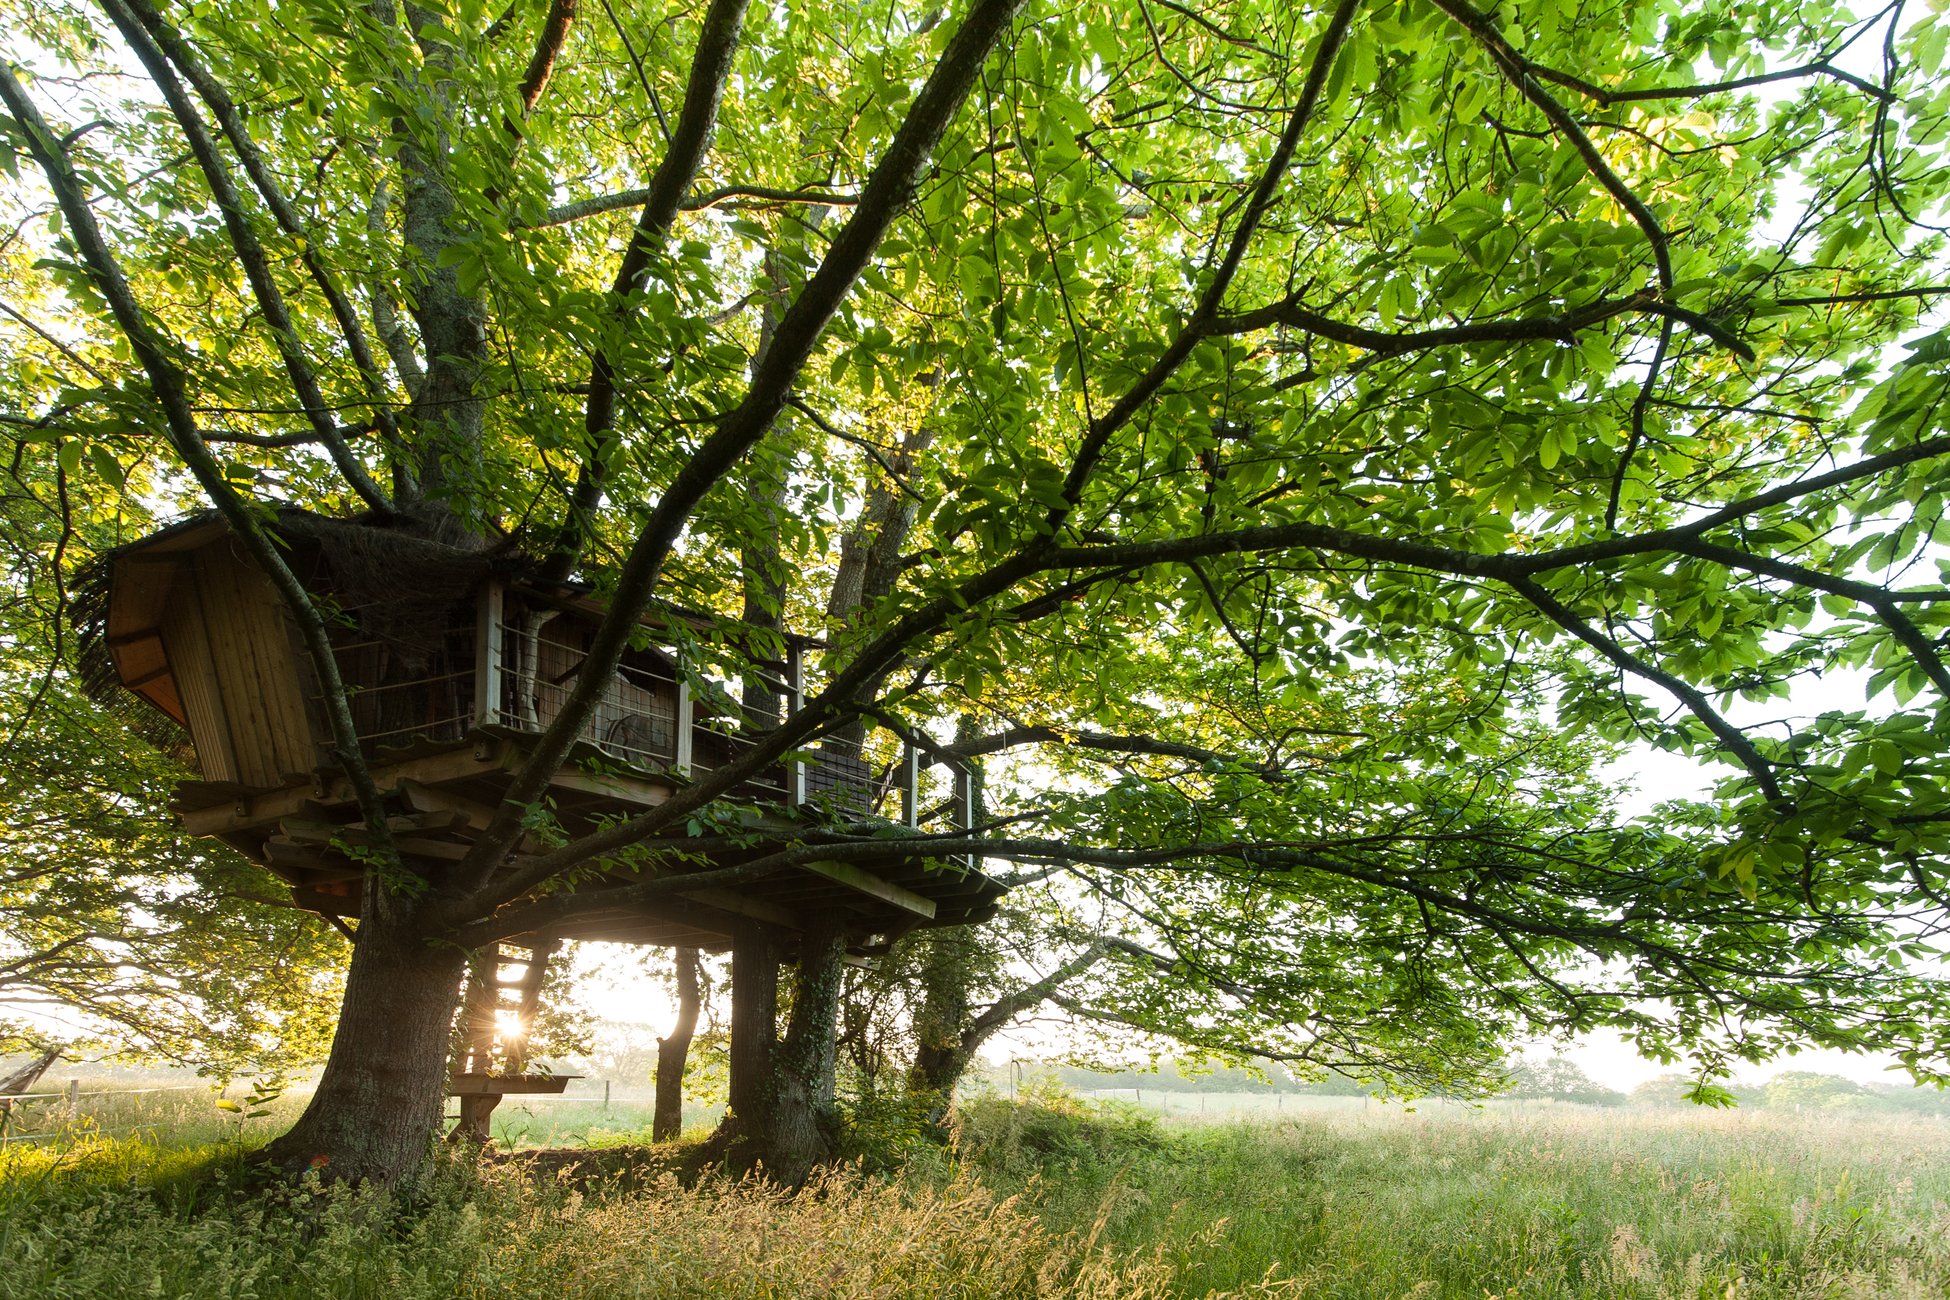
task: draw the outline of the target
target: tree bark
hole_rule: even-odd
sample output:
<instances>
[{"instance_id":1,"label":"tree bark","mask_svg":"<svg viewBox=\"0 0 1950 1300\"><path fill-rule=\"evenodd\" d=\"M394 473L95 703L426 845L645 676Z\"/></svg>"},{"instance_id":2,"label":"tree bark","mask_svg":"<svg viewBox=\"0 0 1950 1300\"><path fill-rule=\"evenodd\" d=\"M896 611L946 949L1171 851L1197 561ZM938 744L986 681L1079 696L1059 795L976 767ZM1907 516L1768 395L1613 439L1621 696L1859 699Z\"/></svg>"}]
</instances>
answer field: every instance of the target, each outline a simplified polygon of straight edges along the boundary
<instances>
[{"instance_id":1,"label":"tree bark","mask_svg":"<svg viewBox=\"0 0 1950 1300\"><path fill-rule=\"evenodd\" d=\"M816 925L804 935L794 984L790 1024L782 1042L777 1036L778 953L771 935L756 931L734 941L730 1111L709 1144L717 1158L734 1171L760 1170L781 1182L797 1186L833 1154L838 1125L835 1106L836 1028L845 944L838 927Z\"/></svg>"},{"instance_id":2,"label":"tree bark","mask_svg":"<svg viewBox=\"0 0 1950 1300\"><path fill-rule=\"evenodd\" d=\"M843 625L853 621L869 605L891 594L902 572L902 550L918 517L918 502L903 490L903 484L891 478L873 483L860 518L841 540L841 554L828 602L828 617ZM917 459L933 441L934 427L925 420L907 433L888 465L893 475L911 474ZM865 722L856 719L833 731L825 742L829 748L853 757L860 757L866 734ZM931 392L941 384L940 372L934 372L918 381ZM871 697L888 673L878 673L863 693Z\"/></svg>"},{"instance_id":3,"label":"tree bark","mask_svg":"<svg viewBox=\"0 0 1950 1300\"><path fill-rule=\"evenodd\" d=\"M455 945L434 942L417 909L371 882L346 981L338 1032L314 1095L294 1127L263 1150L262 1160L291 1173L313 1168L329 1179L395 1183L418 1172L436 1142L442 1118L452 1026L469 954Z\"/></svg>"},{"instance_id":4,"label":"tree bark","mask_svg":"<svg viewBox=\"0 0 1950 1300\"><path fill-rule=\"evenodd\" d=\"M939 1121L946 1113L955 1088L973 1052L963 1044L963 1031L974 1017L970 991L980 950L977 936L966 927L955 927L913 936L912 941L927 945L918 973L923 998L914 1016L915 1054L908 1073L909 1090L925 1100L930 1120Z\"/></svg>"},{"instance_id":5,"label":"tree bark","mask_svg":"<svg viewBox=\"0 0 1950 1300\"><path fill-rule=\"evenodd\" d=\"M674 1140L681 1134L682 1124L683 1082L689 1052L699 1017L702 996L698 949L679 948L675 950L678 1015L671 1033L658 1041L652 1138L658 1142Z\"/></svg>"},{"instance_id":6,"label":"tree bark","mask_svg":"<svg viewBox=\"0 0 1950 1300\"><path fill-rule=\"evenodd\" d=\"M1098 939L1044 976L1005 995L976 1013L969 993L982 955L979 937L972 929L958 927L926 936L932 947L920 975L924 999L916 1017L917 1050L908 1074L910 1090L927 1099L929 1118L937 1123L946 1116L960 1079L980 1048L1010 1021L1058 995L1064 987L1098 963L1111 950L1112 942Z\"/></svg>"},{"instance_id":7,"label":"tree bark","mask_svg":"<svg viewBox=\"0 0 1950 1300\"><path fill-rule=\"evenodd\" d=\"M769 1129L761 1153L768 1171L777 1179L793 1186L805 1181L814 1168L832 1157L838 1130L835 1094L837 1012L843 973L844 939L836 927L823 927L805 934L795 985L791 1022L775 1058Z\"/></svg>"}]
</instances>

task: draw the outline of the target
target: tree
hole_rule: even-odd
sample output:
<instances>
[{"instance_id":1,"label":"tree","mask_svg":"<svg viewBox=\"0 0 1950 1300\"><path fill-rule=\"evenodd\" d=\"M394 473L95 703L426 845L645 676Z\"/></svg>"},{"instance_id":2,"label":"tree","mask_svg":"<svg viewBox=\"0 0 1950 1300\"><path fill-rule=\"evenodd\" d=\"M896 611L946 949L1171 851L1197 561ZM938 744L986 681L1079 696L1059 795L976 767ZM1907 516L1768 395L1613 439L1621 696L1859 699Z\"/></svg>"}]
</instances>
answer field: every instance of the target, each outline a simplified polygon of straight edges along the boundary
<instances>
[{"instance_id":1,"label":"tree","mask_svg":"<svg viewBox=\"0 0 1950 1300\"><path fill-rule=\"evenodd\" d=\"M1553 1057L1545 1061L1536 1063L1517 1061L1509 1069L1510 1086L1507 1095L1518 1098L1549 1098L1598 1105L1621 1105L1627 1100L1624 1094L1601 1086L1576 1064L1562 1057Z\"/></svg>"},{"instance_id":2,"label":"tree","mask_svg":"<svg viewBox=\"0 0 1950 1300\"><path fill-rule=\"evenodd\" d=\"M1483 11L1462 0L922 6L750 11L737 0L682 14L554 0L509 6L102 2L19 9L23 64L1 82L16 191L7 425L97 500L136 464L225 517L303 632L369 825L384 825L314 602L284 562L266 511L296 503L475 547L499 524L554 574L582 573L613 601L579 688L451 878L414 877L379 834L335 1047L315 1100L276 1156L386 1178L414 1167L437 1115L440 1054L466 949L665 888L651 853L640 884L572 893L555 885L700 813L756 766L828 734L867 748L920 731L1022 777L997 781L980 831L925 842L1076 882L1054 905L1137 949L1096 967L1119 1016L1223 1050L1243 1007L1283 1041L1237 1043L1240 1054L1392 1061L1430 1081L1479 1072L1511 1030L1623 1025L1647 1051L1723 1065L1802 1043L1896 1046L1924 1074L1942 1059L1944 992L1918 972L1944 900L1944 591L1936 576L1947 339L1924 316L1939 299L1944 30L1903 12L1630 1ZM748 756L651 812L566 843L508 891L479 885L512 846L651 596L829 628L808 707L754 733ZM1588 775L1602 745L1632 741L1692 755L1718 775L1711 794L1652 823L1619 825ZM830 1045L837 953L811 944L787 1045L810 1134ZM811 829L751 867L914 853L912 836ZM1857 672L1874 707L1776 713L1802 678Z\"/></svg>"},{"instance_id":3,"label":"tree","mask_svg":"<svg viewBox=\"0 0 1950 1300\"><path fill-rule=\"evenodd\" d=\"M194 841L174 826L168 808L171 786L182 777L181 738L125 709L119 715L92 701L80 687L63 611L81 596L62 587L62 550L97 545L116 525L67 500L61 467L16 455L8 467L0 501L5 576L0 578L0 927L0 1051L96 1053L167 1061L223 1077L288 1070L318 1060L330 1038L330 1011L348 945L321 920L282 904L257 868L224 846ZM132 722L150 742L127 743Z\"/></svg>"}]
</instances>

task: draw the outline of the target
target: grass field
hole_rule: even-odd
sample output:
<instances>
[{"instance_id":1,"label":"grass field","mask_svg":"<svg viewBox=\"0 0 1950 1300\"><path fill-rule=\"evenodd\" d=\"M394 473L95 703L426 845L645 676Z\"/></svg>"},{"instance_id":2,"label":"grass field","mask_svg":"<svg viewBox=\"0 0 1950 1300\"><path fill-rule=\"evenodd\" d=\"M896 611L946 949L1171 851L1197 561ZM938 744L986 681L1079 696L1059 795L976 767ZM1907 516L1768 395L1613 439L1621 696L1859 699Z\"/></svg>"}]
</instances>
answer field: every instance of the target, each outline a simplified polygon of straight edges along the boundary
<instances>
[{"instance_id":1,"label":"grass field","mask_svg":"<svg viewBox=\"0 0 1950 1300\"><path fill-rule=\"evenodd\" d=\"M795 1199L760 1186L707 1181L687 1190L668 1177L579 1186L505 1167L448 1170L410 1199L344 1191L271 1200L238 1196L212 1181L276 1120L228 1126L185 1110L174 1133L10 1146L0 1156L0 1297L530 1297L1137 1297L1259 1295L1368 1300L1515 1300L1519 1297L1888 1300L1950 1296L1950 1123L1876 1121L1824 1113L1585 1110L1569 1107L1467 1109L1334 1106L1240 1121L1213 1114L1167 1118L1049 1096L971 1102L952 1148L882 1126L870 1158ZM901 1173L876 1173L898 1155ZM623 1140L621 1128L587 1136Z\"/></svg>"}]
</instances>

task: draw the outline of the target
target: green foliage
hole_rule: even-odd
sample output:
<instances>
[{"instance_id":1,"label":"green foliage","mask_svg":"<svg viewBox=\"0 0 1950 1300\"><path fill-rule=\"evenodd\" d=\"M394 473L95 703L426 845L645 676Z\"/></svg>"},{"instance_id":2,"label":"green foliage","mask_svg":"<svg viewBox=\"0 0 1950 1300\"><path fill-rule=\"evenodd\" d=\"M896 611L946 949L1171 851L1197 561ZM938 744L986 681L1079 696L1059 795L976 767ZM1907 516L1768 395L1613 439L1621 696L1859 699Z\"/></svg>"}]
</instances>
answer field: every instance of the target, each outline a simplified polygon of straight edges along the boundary
<instances>
[{"instance_id":1,"label":"green foliage","mask_svg":"<svg viewBox=\"0 0 1950 1300\"><path fill-rule=\"evenodd\" d=\"M0 1052L43 1043L67 1044L71 1053L101 1053L186 1064L219 1076L286 1069L318 1060L327 1045L347 945L317 917L279 906L262 872L226 846L192 839L177 828L170 805L174 783L188 775L181 736L169 724L106 707L81 689L61 572L62 552L112 541L122 521L77 511L63 520L45 465L28 460L13 466L14 492L0 503L0 708L0 956Z\"/></svg>"},{"instance_id":2,"label":"green foliage","mask_svg":"<svg viewBox=\"0 0 1950 1300\"><path fill-rule=\"evenodd\" d=\"M1058 1087L1028 1090L1020 1101L989 1097L973 1099L956 1109L955 1138L957 1148L986 1167L1021 1175L1040 1170L1114 1170L1140 1153L1155 1153L1173 1148L1177 1140L1165 1134L1152 1116L1136 1107L1112 1103L1085 1103Z\"/></svg>"}]
</instances>

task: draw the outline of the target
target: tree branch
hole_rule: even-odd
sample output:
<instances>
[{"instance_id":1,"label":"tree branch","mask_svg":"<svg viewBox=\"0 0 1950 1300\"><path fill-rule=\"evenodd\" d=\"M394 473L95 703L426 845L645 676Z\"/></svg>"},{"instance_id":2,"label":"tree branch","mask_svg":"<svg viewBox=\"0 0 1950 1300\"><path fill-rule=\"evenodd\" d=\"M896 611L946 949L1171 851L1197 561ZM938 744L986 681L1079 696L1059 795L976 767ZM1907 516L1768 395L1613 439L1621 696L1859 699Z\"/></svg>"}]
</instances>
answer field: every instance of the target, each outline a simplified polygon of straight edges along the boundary
<instances>
[{"instance_id":1,"label":"tree branch","mask_svg":"<svg viewBox=\"0 0 1950 1300\"><path fill-rule=\"evenodd\" d=\"M679 121L647 192L611 288L619 332L628 330L639 308L635 300L655 254L662 248L678 213L683 195L701 166L713 136L725 83L729 78L749 0L713 0L703 20ZM593 529L594 515L600 505L618 399L614 361L608 348L598 350L592 362L584 422L585 451L565 517L543 568L546 577L567 578Z\"/></svg>"},{"instance_id":2,"label":"tree branch","mask_svg":"<svg viewBox=\"0 0 1950 1300\"><path fill-rule=\"evenodd\" d=\"M263 573L271 580L299 626L321 688L334 739L334 754L353 786L362 816L372 828L374 847L384 861L396 861L382 799L365 764L327 628L304 587L288 567L279 548L265 535L253 506L236 493L203 439L187 394L185 379L161 333L148 321L97 222L85 187L25 89L25 71L11 64L0 70L0 99L22 129L28 147L62 210L72 241L148 381L174 449Z\"/></svg>"},{"instance_id":3,"label":"tree branch","mask_svg":"<svg viewBox=\"0 0 1950 1300\"><path fill-rule=\"evenodd\" d=\"M333 462L350 487L368 506L383 516L393 515L393 503L371 478L341 437L312 367L248 213L206 127L163 52L131 7L131 0L102 0L103 6L163 96L197 160L223 218L227 235L267 324L294 391Z\"/></svg>"}]
</instances>

